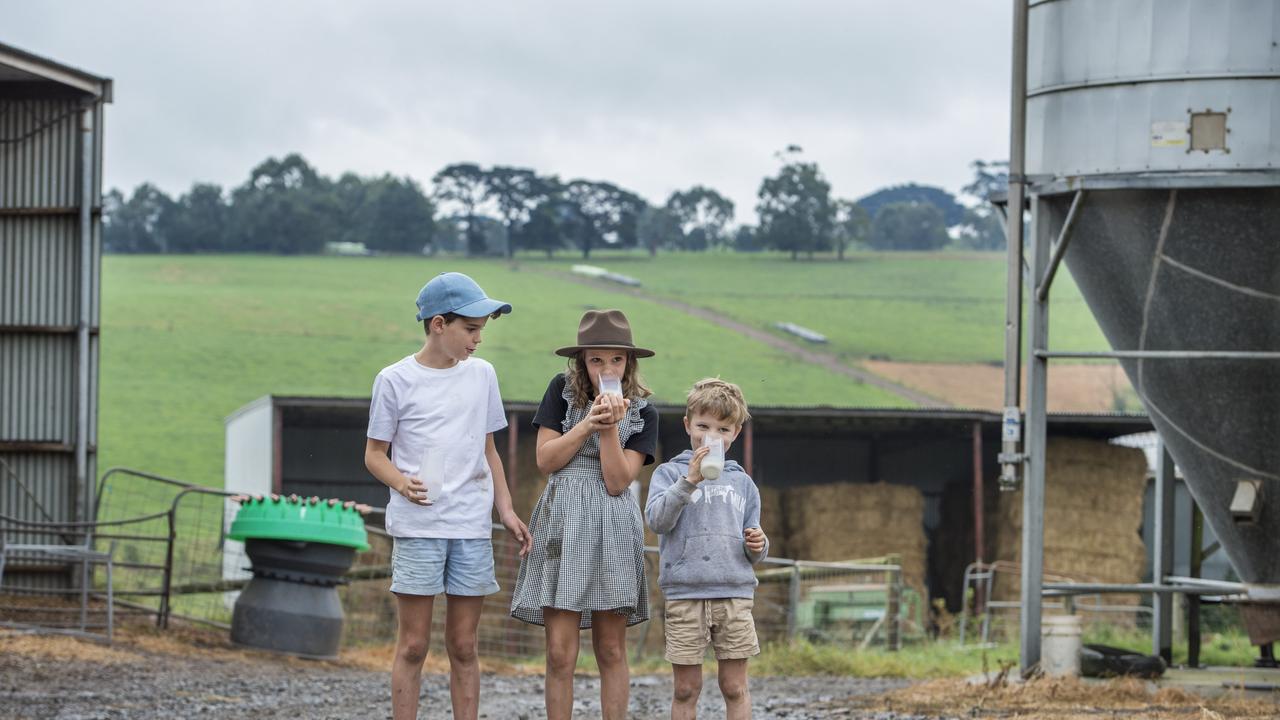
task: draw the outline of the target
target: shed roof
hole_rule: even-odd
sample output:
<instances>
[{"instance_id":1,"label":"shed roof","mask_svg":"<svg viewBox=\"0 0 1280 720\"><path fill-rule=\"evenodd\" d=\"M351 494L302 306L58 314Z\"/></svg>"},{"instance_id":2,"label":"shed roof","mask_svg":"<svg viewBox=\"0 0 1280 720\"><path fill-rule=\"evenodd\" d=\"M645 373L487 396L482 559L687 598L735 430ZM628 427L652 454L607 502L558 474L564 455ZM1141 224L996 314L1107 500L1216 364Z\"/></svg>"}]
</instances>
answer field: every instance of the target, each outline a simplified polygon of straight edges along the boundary
<instances>
[{"instance_id":1,"label":"shed roof","mask_svg":"<svg viewBox=\"0 0 1280 720\"><path fill-rule=\"evenodd\" d=\"M859 432L926 432L954 428L968 428L976 423L988 430L998 430L1003 420L1001 413L986 410L893 408L752 406L750 410L754 422L761 422L776 430L835 429ZM1047 418L1050 428L1060 434L1101 439L1107 439L1153 430L1149 418L1141 414L1109 413L1050 413ZM364 416L370 406L368 397L268 396L271 405L292 411L292 417L307 424L350 421L353 416ZM537 402L507 401L506 410L531 414L539 407ZM684 413L684 404L659 404L655 405L663 415ZM241 410L266 402L268 398L261 398Z\"/></svg>"},{"instance_id":2,"label":"shed roof","mask_svg":"<svg viewBox=\"0 0 1280 720\"><path fill-rule=\"evenodd\" d=\"M34 54L0 42L0 83L11 88L28 88L34 91L50 88L69 89L108 102L112 101L112 80Z\"/></svg>"}]
</instances>

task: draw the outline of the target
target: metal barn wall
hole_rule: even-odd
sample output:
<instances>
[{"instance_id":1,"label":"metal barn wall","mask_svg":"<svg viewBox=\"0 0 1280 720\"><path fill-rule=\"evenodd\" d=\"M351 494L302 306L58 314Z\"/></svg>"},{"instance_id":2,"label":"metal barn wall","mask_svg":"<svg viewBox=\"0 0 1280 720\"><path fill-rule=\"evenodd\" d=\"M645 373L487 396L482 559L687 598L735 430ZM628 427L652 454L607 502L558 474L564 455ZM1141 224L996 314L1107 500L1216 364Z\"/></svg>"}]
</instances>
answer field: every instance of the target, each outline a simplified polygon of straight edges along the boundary
<instances>
[{"instance_id":1,"label":"metal barn wall","mask_svg":"<svg viewBox=\"0 0 1280 720\"><path fill-rule=\"evenodd\" d=\"M87 95L51 82L0 82L0 513L23 520L50 521L85 520L92 516L92 491L96 474L100 272L103 97ZM84 275L88 270L87 327L88 385L82 389L80 340ZM84 164L89 162L89 250L84 251ZM9 534L10 542L49 542L48 536ZM39 584L65 585L66 577L53 572ZM87 407L87 433L80 433L82 401ZM83 472L77 468L80 453L84 458Z\"/></svg>"}]
</instances>

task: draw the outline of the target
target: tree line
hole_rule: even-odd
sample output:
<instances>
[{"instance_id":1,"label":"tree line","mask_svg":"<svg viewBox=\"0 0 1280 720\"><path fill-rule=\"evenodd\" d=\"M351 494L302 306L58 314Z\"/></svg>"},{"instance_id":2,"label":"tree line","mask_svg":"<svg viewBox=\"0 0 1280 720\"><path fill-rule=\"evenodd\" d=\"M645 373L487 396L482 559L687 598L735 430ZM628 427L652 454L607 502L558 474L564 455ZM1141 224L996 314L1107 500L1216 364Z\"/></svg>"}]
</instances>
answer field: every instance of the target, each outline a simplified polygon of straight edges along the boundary
<instances>
[{"instance_id":1,"label":"tree line","mask_svg":"<svg viewBox=\"0 0 1280 720\"><path fill-rule=\"evenodd\" d=\"M433 176L429 190L409 177L363 177L349 172L332 181L296 153L259 163L244 183L229 190L200 182L175 199L148 182L138 186L129 196L114 188L104 198L104 246L109 253L243 253L314 254L341 247L376 253L463 253L474 256L574 249L587 258L597 248L642 248L650 251L783 250L795 257L833 251L841 259L847 249L930 250L943 248L996 249L1004 247L1003 229L986 197L1007 184L1006 163L973 161L974 181L963 189L968 205L941 188L910 184L883 189L855 201L836 198L817 164L803 160L800 148L792 146L780 154L778 174L762 179L757 195L758 224L735 223L735 203L713 189L699 185L672 193L662 205L652 204L634 192L606 181L575 179L567 182L525 168L458 163L445 167Z\"/></svg>"}]
</instances>

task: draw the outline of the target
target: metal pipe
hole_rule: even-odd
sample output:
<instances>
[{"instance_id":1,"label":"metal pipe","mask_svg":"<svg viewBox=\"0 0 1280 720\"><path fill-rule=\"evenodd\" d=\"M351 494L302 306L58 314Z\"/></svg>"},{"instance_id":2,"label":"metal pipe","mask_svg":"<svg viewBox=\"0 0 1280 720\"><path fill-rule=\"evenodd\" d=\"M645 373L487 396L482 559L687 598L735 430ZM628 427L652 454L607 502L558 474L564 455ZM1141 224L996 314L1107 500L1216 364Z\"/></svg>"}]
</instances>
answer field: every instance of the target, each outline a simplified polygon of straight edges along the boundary
<instances>
[{"instance_id":1,"label":"metal pipe","mask_svg":"<svg viewBox=\"0 0 1280 720\"><path fill-rule=\"evenodd\" d=\"M1209 595L1221 595L1224 591L1212 588L1148 583L1118 584L1094 583L1045 583L1043 587L1045 596L1050 597L1087 594L1134 594L1157 593L1179 593Z\"/></svg>"},{"instance_id":2,"label":"metal pipe","mask_svg":"<svg viewBox=\"0 0 1280 720\"><path fill-rule=\"evenodd\" d=\"M983 483L983 458L982 427L980 422L974 422L972 426L973 499L974 535L974 548L975 564L980 566L983 561L985 546L984 532L985 528L984 505L985 495ZM978 591L974 597L975 611L981 610L983 599ZM965 587L967 593L968 584L966 580Z\"/></svg>"},{"instance_id":3,"label":"metal pipe","mask_svg":"<svg viewBox=\"0 0 1280 720\"><path fill-rule=\"evenodd\" d=\"M1199 667L1201 646L1200 628L1201 624L1201 604L1199 595L1190 595L1188 601L1187 640L1188 640L1187 665L1193 668ZM1192 526L1189 553L1189 569L1191 576L1188 580L1199 580L1203 557L1203 516L1193 496L1190 500L1192 508Z\"/></svg>"},{"instance_id":4,"label":"metal pipe","mask_svg":"<svg viewBox=\"0 0 1280 720\"><path fill-rule=\"evenodd\" d=\"M1280 360L1280 352L1270 351L1206 351L1184 350L1103 351L1098 352L1084 351L1060 351L1038 350L1033 353L1037 358L1050 359L1143 359L1147 360L1158 359L1207 359L1230 360Z\"/></svg>"},{"instance_id":5,"label":"metal pipe","mask_svg":"<svg viewBox=\"0 0 1280 720\"><path fill-rule=\"evenodd\" d=\"M1179 584L1214 589L1220 592L1247 592L1247 585L1239 582L1224 581L1195 577L1166 575L1164 579L1167 584Z\"/></svg>"},{"instance_id":6,"label":"metal pipe","mask_svg":"<svg viewBox=\"0 0 1280 720\"><path fill-rule=\"evenodd\" d=\"M1046 472L1047 416L1047 361L1034 353L1047 347L1048 319L1048 301L1033 297L1029 315L1031 359L1028 370L1027 423L1025 443L1027 451L1027 473L1023 484L1021 564L1020 668L1024 678L1035 671L1041 659L1041 604L1044 538L1044 507ZM1048 260L1049 240L1049 207L1047 201L1035 198L1032 205L1031 224L1031 254L1033 277L1041 277Z\"/></svg>"},{"instance_id":7,"label":"metal pipe","mask_svg":"<svg viewBox=\"0 0 1280 720\"><path fill-rule=\"evenodd\" d=\"M1083 201L1084 191L1080 190L1075 193L1065 221L1060 231L1057 242L1053 246L1052 253L1046 273L1036 289L1037 298L1042 301L1047 299L1055 276L1072 236L1079 208Z\"/></svg>"},{"instance_id":8,"label":"metal pipe","mask_svg":"<svg viewBox=\"0 0 1280 720\"><path fill-rule=\"evenodd\" d=\"M88 454L90 427L89 407L90 403L90 346L89 329L92 311L91 301L93 272L92 231L94 126L91 105L84 105L80 111L80 152L79 170L81 182L79 210L80 230L80 259L79 316L77 326L77 426L75 450L76 476L76 489L79 507L78 519L85 522L92 521L94 492L89 479Z\"/></svg>"},{"instance_id":9,"label":"metal pipe","mask_svg":"<svg viewBox=\"0 0 1280 720\"><path fill-rule=\"evenodd\" d=\"M1014 0L1012 51L1012 64L1008 206L1006 217L1007 259L1006 277L1005 353L1004 358L1005 382L1000 484L1003 491L1016 489L1019 476L1021 437L1021 414L1019 410L1021 391L1021 356L1023 211L1025 187L1025 163L1028 0Z\"/></svg>"},{"instance_id":10,"label":"metal pipe","mask_svg":"<svg viewBox=\"0 0 1280 720\"><path fill-rule=\"evenodd\" d=\"M1174 482L1174 463L1162 439L1157 439L1157 464L1154 490L1153 529L1153 577L1158 580L1166 577L1173 570ZM1160 592L1153 600L1152 641L1152 654L1161 656L1168 663L1172 663L1172 596Z\"/></svg>"}]
</instances>

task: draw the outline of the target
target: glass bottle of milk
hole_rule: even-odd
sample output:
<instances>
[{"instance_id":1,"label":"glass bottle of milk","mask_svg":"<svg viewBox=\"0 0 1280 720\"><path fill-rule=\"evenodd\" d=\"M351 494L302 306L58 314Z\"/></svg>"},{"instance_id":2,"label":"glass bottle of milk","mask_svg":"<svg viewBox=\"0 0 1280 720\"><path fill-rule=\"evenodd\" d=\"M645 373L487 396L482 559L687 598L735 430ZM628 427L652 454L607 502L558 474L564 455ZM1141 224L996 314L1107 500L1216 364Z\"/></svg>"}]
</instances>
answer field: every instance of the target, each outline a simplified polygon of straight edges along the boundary
<instances>
[{"instance_id":1,"label":"glass bottle of milk","mask_svg":"<svg viewBox=\"0 0 1280 720\"><path fill-rule=\"evenodd\" d=\"M723 439L718 435L708 434L703 436L702 445L710 449L702 459L700 473L706 480L714 480L719 478L723 470L725 457Z\"/></svg>"},{"instance_id":2,"label":"glass bottle of milk","mask_svg":"<svg viewBox=\"0 0 1280 720\"><path fill-rule=\"evenodd\" d=\"M427 492L427 500L432 503L440 502L444 496L445 452L443 448L428 446L424 449L417 476L423 483Z\"/></svg>"}]
</instances>

